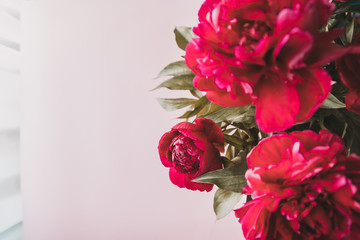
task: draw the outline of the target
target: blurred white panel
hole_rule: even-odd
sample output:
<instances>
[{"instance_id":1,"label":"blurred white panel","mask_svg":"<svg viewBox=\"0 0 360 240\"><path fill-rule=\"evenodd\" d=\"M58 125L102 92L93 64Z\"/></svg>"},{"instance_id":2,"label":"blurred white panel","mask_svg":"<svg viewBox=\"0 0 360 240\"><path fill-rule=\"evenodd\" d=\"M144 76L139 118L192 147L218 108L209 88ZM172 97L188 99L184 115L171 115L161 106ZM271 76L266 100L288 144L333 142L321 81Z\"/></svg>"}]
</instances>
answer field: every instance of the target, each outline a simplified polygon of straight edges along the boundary
<instances>
[{"instance_id":1,"label":"blurred white panel","mask_svg":"<svg viewBox=\"0 0 360 240\"><path fill-rule=\"evenodd\" d=\"M9 130L0 132L0 185L1 187L1 182L3 179L7 179L7 178L19 173L19 137L19 133L18 129L11 129Z\"/></svg>"},{"instance_id":2,"label":"blurred white panel","mask_svg":"<svg viewBox=\"0 0 360 240\"><path fill-rule=\"evenodd\" d=\"M20 222L21 222L22 217L21 206L21 197L19 192L18 194L9 196L8 197L4 199L0 199L0 217L1 215L0 222L0 233L12 227Z\"/></svg>"},{"instance_id":3,"label":"blurred white panel","mask_svg":"<svg viewBox=\"0 0 360 240\"><path fill-rule=\"evenodd\" d=\"M22 0L0 0L0 6L8 8L18 11L19 11Z\"/></svg>"},{"instance_id":4,"label":"blurred white panel","mask_svg":"<svg viewBox=\"0 0 360 240\"><path fill-rule=\"evenodd\" d=\"M0 3L0 38L4 38L13 42L17 42L18 44L20 37L20 24L19 19L14 16L12 11L2 8Z\"/></svg>"},{"instance_id":5,"label":"blurred white panel","mask_svg":"<svg viewBox=\"0 0 360 240\"><path fill-rule=\"evenodd\" d=\"M19 73L20 59L20 52L13 49L3 45L2 46L0 42L0 70L3 70L8 71L14 73Z\"/></svg>"},{"instance_id":6,"label":"blurred white panel","mask_svg":"<svg viewBox=\"0 0 360 240\"><path fill-rule=\"evenodd\" d=\"M20 0L0 0L0 238L8 240L19 240L19 231L10 231L14 226L18 226L22 219L21 198L20 192L19 173L20 169L19 162L19 123L20 101L20 47L19 43L20 39L20 25L19 16Z\"/></svg>"},{"instance_id":7,"label":"blurred white panel","mask_svg":"<svg viewBox=\"0 0 360 240\"><path fill-rule=\"evenodd\" d=\"M10 129L19 128L20 110L20 89L21 85L20 81L20 77L19 75L0 70L0 131L4 129Z\"/></svg>"},{"instance_id":8,"label":"blurred white panel","mask_svg":"<svg viewBox=\"0 0 360 240\"><path fill-rule=\"evenodd\" d=\"M22 240L23 238L22 223L19 223L14 226L8 229L2 233L0 233L0 239L3 240Z\"/></svg>"}]
</instances>

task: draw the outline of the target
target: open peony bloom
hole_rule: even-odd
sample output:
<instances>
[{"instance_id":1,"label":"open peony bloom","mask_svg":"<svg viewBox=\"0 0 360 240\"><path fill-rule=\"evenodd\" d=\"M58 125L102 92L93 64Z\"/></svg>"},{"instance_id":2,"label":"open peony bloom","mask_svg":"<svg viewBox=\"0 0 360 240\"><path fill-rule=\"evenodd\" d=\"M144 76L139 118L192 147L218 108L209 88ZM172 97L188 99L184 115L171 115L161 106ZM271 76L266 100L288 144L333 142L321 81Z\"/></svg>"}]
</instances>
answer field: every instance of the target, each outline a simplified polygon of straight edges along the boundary
<instances>
[{"instance_id":1,"label":"open peony bloom","mask_svg":"<svg viewBox=\"0 0 360 240\"><path fill-rule=\"evenodd\" d=\"M172 128L172 130L164 134L160 140L158 148L161 161L164 166L171 168L169 173L172 183L182 188L186 188L192 190L209 191L213 188L213 184L191 182L196 177L210 171L216 170L222 168L222 163L220 159L220 152L224 152L224 141L222 132L219 126L211 120L202 118L195 119L195 124L187 122L183 122L176 125Z\"/></svg>"},{"instance_id":2,"label":"open peony bloom","mask_svg":"<svg viewBox=\"0 0 360 240\"><path fill-rule=\"evenodd\" d=\"M309 240L322 239L329 239L333 240L342 239L360 239L360 157L353 154L348 156L344 144L340 138L324 129L318 134L308 130L301 132L293 132L289 134L279 134L263 140L251 151L247 158L249 169L246 173L248 185L242 193L251 194L253 200L234 212L242 225L246 239L279 240L296 240L305 239Z\"/></svg>"},{"instance_id":3,"label":"open peony bloom","mask_svg":"<svg viewBox=\"0 0 360 240\"><path fill-rule=\"evenodd\" d=\"M340 29L329 32L319 32L326 23L335 6L328 0L206 0L199 11L199 25L192 30L200 37L192 40L186 49L185 59L187 64L195 73L194 86L200 90L207 92L207 97L212 101L223 106L241 106L251 103L256 106L255 118L260 128L266 132L283 131L296 123L306 121L326 99L331 89L331 77L321 66L338 58L351 51L353 48L344 48L331 42L344 31Z\"/></svg>"},{"instance_id":4,"label":"open peony bloom","mask_svg":"<svg viewBox=\"0 0 360 240\"><path fill-rule=\"evenodd\" d=\"M349 91L345 98L345 101L347 109L356 113L360 115L360 73L359 69L360 63L360 54L349 54L341 58L336 61L336 66L338 70L340 76L345 86L349 88ZM360 44L360 33L354 37L353 43Z\"/></svg>"}]
</instances>

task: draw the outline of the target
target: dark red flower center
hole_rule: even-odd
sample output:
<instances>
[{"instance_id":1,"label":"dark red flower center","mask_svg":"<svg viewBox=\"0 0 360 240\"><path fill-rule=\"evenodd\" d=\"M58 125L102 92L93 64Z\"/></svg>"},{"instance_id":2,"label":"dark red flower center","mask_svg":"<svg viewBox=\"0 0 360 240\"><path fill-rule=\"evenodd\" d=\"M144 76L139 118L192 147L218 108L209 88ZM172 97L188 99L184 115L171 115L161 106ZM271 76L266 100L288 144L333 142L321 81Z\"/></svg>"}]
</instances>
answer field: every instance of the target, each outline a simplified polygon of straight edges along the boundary
<instances>
[{"instance_id":1,"label":"dark red flower center","mask_svg":"<svg viewBox=\"0 0 360 240\"><path fill-rule=\"evenodd\" d=\"M179 172L186 173L195 173L198 171L200 164L200 157L202 156L203 152L195 145L193 140L183 135L179 135L174 138L170 146L171 154L172 161L175 169Z\"/></svg>"}]
</instances>

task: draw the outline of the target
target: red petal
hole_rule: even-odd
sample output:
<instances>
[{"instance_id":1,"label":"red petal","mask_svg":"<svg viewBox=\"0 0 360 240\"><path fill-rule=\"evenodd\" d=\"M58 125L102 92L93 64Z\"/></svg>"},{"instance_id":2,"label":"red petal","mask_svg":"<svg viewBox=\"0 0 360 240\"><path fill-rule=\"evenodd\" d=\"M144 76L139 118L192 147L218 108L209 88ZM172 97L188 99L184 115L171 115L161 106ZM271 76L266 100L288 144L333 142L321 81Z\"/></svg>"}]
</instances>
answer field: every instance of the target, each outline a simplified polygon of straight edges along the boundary
<instances>
[{"instance_id":1,"label":"red petal","mask_svg":"<svg viewBox=\"0 0 360 240\"><path fill-rule=\"evenodd\" d=\"M195 122L196 124L203 127L204 131L207 136L207 140L212 143L213 143L216 148L221 152L225 151L224 150L224 143L223 134L220 127L213 121L208 119L203 118L199 118L195 120Z\"/></svg>"},{"instance_id":2,"label":"red petal","mask_svg":"<svg viewBox=\"0 0 360 240\"><path fill-rule=\"evenodd\" d=\"M290 187L286 188L278 182L284 182L284 178L286 180L285 174L288 174L287 170L289 170L289 165L291 168L291 161L288 159L286 163L282 162L275 167L268 169L254 169L256 170L251 169L247 170L245 176L247 180L248 186L249 187L245 189L245 193L250 193L254 197L262 196L265 194L269 196L272 196L283 199L296 196L297 192L295 191L297 190Z\"/></svg>"},{"instance_id":3,"label":"red petal","mask_svg":"<svg viewBox=\"0 0 360 240\"><path fill-rule=\"evenodd\" d=\"M295 138L299 139L305 148L305 151L309 151L317 145L319 140L317 139L319 139L318 135L314 132L309 130L304 130L306 131L295 131L290 133L290 135L294 136Z\"/></svg>"},{"instance_id":4,"label":"red petal","mask_svg":"<svg viewBox=\"0 0 360 240\"><path fill-rule=\"evenodd\" d=\"M312 116L312 115L321 105L324 102L331 90L331 77L324 69L318 68L320 69L307 70L300 73L304 81L304 82L296 85L296 88L299 95L301 106L300 104L300 109L298 113L295 118L295 122L301 122L306 120Z\"/></svg>"},{"instance_id":5,"label":"red petal","mask_svg":"<svg viewBox=\"0 0 360 240\"><path fill-rule=\"evenodd\" d=\"M169 176L171 181L174 185L176 185L181 188L184 188L185 186L185 179L186 175L184 173L180 173L175 170L175 168L170 168L169 172Z\"/></svg>"},{"instance_id":6,"label":"red petal","mask_svg":"<svg viewBox=\"0 0 360 240\"><path fill-rule=\"evenodd\" d=\"M358 190L358 188L352 184L350 180L348 180L348 183L342 188L338 190L332 194L333 199L343 207L343 208L348 210L349 212L351 209L355 211L360 212L360 203L354 200L353 198L356 193Z\"/></svg>"},{"instance_id":7,"label":"red petal","mask_svg":"<svg viewBox=\"0 0 360 240\"><path fill-rule=\"evenodd\" d=\"M205 57L207 53L207 51L205 51L199 46L202 46L203 42L202 40L198 38L194 38L186 47L185 61L187 65L191 70L197 74L198 74L201 72L197 69L198 63L197 59Z\"/></svg>"},{"instance_id":8,"label":"red petal","mask_svg":"<svg viewBox=\"0 0 360 240\"><path fill-rule=\"evenodd\" d=\"M279 134L273 136L270 138L266 138L259 142L257 146L252 149L247 158L248 166L250 168L261 167L265 168L270 165L274 165L279 163L282 159L287 149L291 149L294 143L298 140L292 136L287 134Z\"/></svg>"},{"instance_id":9,"label":"red petal","mask_svg":"<svg viewBox=\"0 0 360 240\"><path fill-rule=\"evenodd\" d=\"M218 151L214 148L212 144L208 143L207 147L204 152L203 156L200 162L199 173L199 175L202 175L204 173L215 170L219 169L222 167L222 163L220 159L220 155Z\"/></svg>"},{"instance_id":10,"label":"red petal","mask_svg":"<svg viewBox=\"0 0 360 240\"><path fill-rule=\"evenodd\" d=\"M274 57L278 63L282 67L290 70L304 66L304 59L305 55L309 52L313 45L314 40L312 35L308 32L302 31L298 28L293 28L289 34L284 35L284 36L276 47L274 51Z\"/></svg>"},{"instance_id":11,"label":"red petal","mask_svg":"<svg viewBox=\"0 0 360 240\"><path fill-rule=\"evenodd\" d=\"M262 131L267 132L281 131L286 129L292 126L295 122L294 117L298 114L300 107L300 100L297 92L295 87L291 85L288 85L279 79L265 79L257 84L255 87L255 95L259 98L255 103L256 107L256 111L255 118L258 125Z\"/></svg>"},{"instance_id":12,"label":"red petal","mask_svg":"<svg viewBox=\"0 0 360 240\"><path fill-rule=\"evenodd\" d=\"M243 232L246 239L266 239L269 228L270 222L270 217L272 212L277 208L279 200L273 198L268 196L264 197L258 198L247 203L239 209L235 210L235 215L239 220L242 226Z\"/></svg>"},{"instance_id":13,"label":"red petal","mask_svg":"<svg viewBox=\"0 0 360 240\"><path fill-rule=\"evenodd\" d=\"M211 78L207 78L199 76L195 76L195 77L193 80L193 84L198 90L203 91L221 91L216 85L213 79Z\"/></svg>"},{"instance_id":14,"label":"red petal","mask_svg":"<svg viewBox=\"0 0 360 240\"><path fill-rule=\"evenodd\" d=\"M334 149L339 147L339 149L343 149L345 151L345 147L342 140L338 135L334 134L332 134L329 130L325 129L321 129L319 133L319 141L317 145L331 146L331 149ZM334 146L336 145L341 145L339 146ZM340 150L339 151L340 154Z\"/></svg>"},{"instance_id":15,"label":"red petal","mask_svg":"<svg viewBox=\"0 0 360 240\"><path fill-rule=\"evenodd\" d=\"M160 138L158 149L160 157L162 163L165 167L169 167L173 166L172 162L167 157L167 152L172 140L173 140L174 137L180 134L179 132L175 131L171 131L166 133Z\"/></svg>"},{"instance_id":16,"label":"red petal","mask_svg":"<svg viewBox=\"0 0 360 240\"><path fill-rule=\"evenodd\" d=\"M230 96L232 95L224 90L219 90L217 91L208 91L206 95L210 101L211 101L219 105L228 107L237 106L242 106L251 103L251 99L250 95L243 93L241 93L235 96Z\"/></svg>"},{"instance_id":17,"label":"red petal","mask_svg":"<svg viewBox=\"0 0 360 240\"><path fill-rule=\"evenodd\" d=\"M242 17L242 19L250 21L264 21L266 20L266 16L264 12L260 9L250 9L246 11L245 11Z\"/></svg>"},{"instance_id":18,"label":"red petal","mask_svg":"<svg viewBox=\"0 0 360 240\"><path fill-rule=\"evenodd\" d=\"M203 131L203 127L201 126L199 126L189 122L182 122L177 124L171 129L175 130L179 130L196 131Z\"/></svg>"},{"instance_id":19,"label":"red petal","mask_svg":"<svg viewBox=\"0 0 360 240\"><path fill-rule=\"evenodd\" d=\"M345 48L331 42L335 38L343 32L343 29L337 29L339 30L334 30L330 32L326 32L320 33L319 37L316 40L316 44L313 48L306 60L307 64L312 67L320 67L323 65L340 58L345 55L349 53L359 53L360 49L359 46L350 46Z\"/></svg>"},{"instance_id":20,"label":"red petal","mask_svg":"<svg viewBox=\"0 0 360 240\"><path fill-rule=\"evenodd\" d=\"M345 86L351 89L351 90L360 89L360 73L358 68L360 63L360 54L349 54L340 59L336 61L336 66L338 70L340 76Z\"/></svg>"},{"instance_id":21,"label":"red petal","mask_svg":"<svg viewBox=\"0 0 360 240\"><path fill-rule=\"evenodd\" d=\"M206 134L203 132L205 131L203 126L202 126L187 122L181 122L172 128L178 131L185 136L194 140L195 145L200 149L204 151L206 146L206 142L208 142Z\"/></svg>"},{"instance_id":22,"label":"red petal","mask_svg":"<svg viewBox=\"0 0 360 240\"><path fill-rule=\"evenodd\" d=\"M304 219L307 225L317 232L318 233L320 232L321 234L326 236L329 235L329 234L332 229L332 225L331 220L327 212L321 205L317 205L316 207L312 209L309 215Z\"/></svg>"},{"instance_id":23,"label":"red petal","mask_svg":"<svg viewBox=\"0 0 360 240\"><path fill-rule=\"evenodd\" d=\"M213 186L213 184L201 183L192 182L193 178L191 178L187 175L185 178L185 182L184 180L185 186L186 188L192 190L206 191L208 192L212 190Z\"/></svg>"},{"instance_id":24,"label":"red petal","mask_svg":"<svg viewBox=\"0 0 360 240\"><path fill-rule=\"evenodd\" d=\"M175 170L175 168L170 168L169 175L171 182L181 188L186 188L192 190L206 191L210 191L213 187L213 185L211 184L207 184L192 182L193 177L191 177L188 175L184 173L180 173Z\"/></svg>"},{"instance_id":25,"label":"red petal","mask_svg":"<svg viewBox=\"0 0 360 240\"><path fill-rule=\"evenodd\" d=\"M277 239L286 240L290 240L297 239L299 238L294 237L294 232L300 233L299 232L300 225L298 221L288 221L285 217L279 216L277 216L276 221L274 228L276 228L281 237Z\"/></svg>"},{"instance_id":26,"label":"red petal","mask_svg":"<svg viewBox=\"0 0 360 240\"><path fill-rule=\"evenodd\" d=\"M353 239L360 239L360 227L359 225L354 223L353 225L352 223L351 230L351 234L350 234Z\"/></svg>"},{"instance_id":27,"label":"red petal","mask_svg":"<svg viewBox=\"0 0 360 240\"><path fill-rule=\"evenodd\" d=\"M219 0L206 0L202 5L198 13L199 20L200 22L205 21L207 21L206 18L207 13L212 10L215 6L219 4Z\"/></svg>"},{"instance_id":28,"label":"red petal","mask_svg":"<svg viewBox=\"0 0 360 240\"><path fill-rule=\"evenodd\" d=\"M285 8L281 10L277 16L275 32L279 33L285 31L287 32L291 29L288 28L292 28L299 20L301 16L301 12L298 10L294 10L289 8Z\"/></svg>"},{"instance_id":29,"label":"red petal","mask_svg":"<svg viewBox=\"0 0 360 240\"><path fill-rule=\"evenodd\" d=\"M304 1L302 2L306 2L306 7L302 10L303 12L303 17L301 27L309 30L315 33L322 27L326 24L331 13L335 7L335 5L331 3L327 0L307 0L309 1Z\"/></svg>"},{"instance_id":30,"label":"red petal","mask_svg":"<svg viewBox=\"0 0 360 240\"><path fill-rule=\"evenodd\" d=\"M347 109L358 114L360 114L360 90L356 91L352 91L350 90L346 96L345 100L346 106Z\"/></svg>"}]
</instances>

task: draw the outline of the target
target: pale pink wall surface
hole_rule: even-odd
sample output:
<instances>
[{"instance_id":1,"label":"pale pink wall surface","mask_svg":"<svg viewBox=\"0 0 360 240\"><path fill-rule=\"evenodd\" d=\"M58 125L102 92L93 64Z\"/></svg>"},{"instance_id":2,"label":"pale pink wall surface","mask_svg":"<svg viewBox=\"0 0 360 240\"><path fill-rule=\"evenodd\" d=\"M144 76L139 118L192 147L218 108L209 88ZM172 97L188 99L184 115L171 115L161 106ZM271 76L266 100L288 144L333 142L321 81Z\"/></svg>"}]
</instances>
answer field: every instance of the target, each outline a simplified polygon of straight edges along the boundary
<instances>
[{"instance_id":1,"label":"pale pink wall surface","mask_svg":"<svg viewBox=\"0 0 360 240\"><path fill-rule=\"evenodd\" d=\"M177 114L166 112L158 104L154 98L164 96L165 91L148 92L161 82L152 79L166 64L180 59L182 52L177 49L172 32L175 25L195 25L197 18L196 14L202 2L198 0L157 0L151 1L87 0L37 1L25 1L22 13L23 29L23 93L21 145L22 183L25 240L137 240L146 239L163 240L167 239L178 240L242 239L241 227L232 214L224 219L216 222L212 207L213 192L207 193L195 192L173 186L168 177L168 170L162 166L158 157L157 146L159 138L175 124Z\"/></svg>"}]
</instances>

